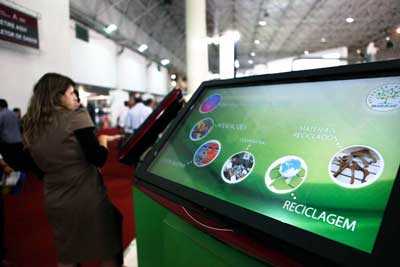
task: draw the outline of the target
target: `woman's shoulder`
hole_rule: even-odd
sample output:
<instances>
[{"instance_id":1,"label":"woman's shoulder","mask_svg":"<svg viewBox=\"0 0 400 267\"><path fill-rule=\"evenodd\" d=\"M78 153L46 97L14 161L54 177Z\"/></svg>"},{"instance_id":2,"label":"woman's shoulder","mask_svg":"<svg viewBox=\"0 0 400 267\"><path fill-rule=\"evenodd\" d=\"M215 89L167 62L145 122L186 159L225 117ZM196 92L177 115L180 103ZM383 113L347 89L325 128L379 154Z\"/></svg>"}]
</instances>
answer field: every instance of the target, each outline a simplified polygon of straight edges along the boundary
<instances>
[{"instance_id":1,"label":"woman's shoulder","mask_svg":"<svg viewBox=\"0 0 400 267\"><path fill-rule=\"evenodd\" d=\"M68 121L70 122L70 126L69 128L73 131L84 128L93 127L94 127L94 125L88 112L85 108L82 107L75 111L70 111L65 115L68 116Z\"/></svg>"}]
</instances>

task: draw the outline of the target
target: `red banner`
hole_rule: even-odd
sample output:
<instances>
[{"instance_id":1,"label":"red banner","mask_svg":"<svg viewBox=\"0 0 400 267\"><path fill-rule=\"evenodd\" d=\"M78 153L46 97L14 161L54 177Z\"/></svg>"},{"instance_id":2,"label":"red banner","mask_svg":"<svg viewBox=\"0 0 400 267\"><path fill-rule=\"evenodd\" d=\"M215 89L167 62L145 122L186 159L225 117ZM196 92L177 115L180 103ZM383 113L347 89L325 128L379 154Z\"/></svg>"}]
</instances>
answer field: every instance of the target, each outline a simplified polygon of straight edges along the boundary
<instances>
[{"instance_id":1,"label":"red banner","mask_svg":"<svg viewBox=\"0 0 400 267\"><path fill-rule=\"evenodd\" d=\"M21 12L10 7L0 3L0 40L2 40L34 48L39 48L39 44L38 25L37 18L27 14Z\"/></svg>"}]
</instances>

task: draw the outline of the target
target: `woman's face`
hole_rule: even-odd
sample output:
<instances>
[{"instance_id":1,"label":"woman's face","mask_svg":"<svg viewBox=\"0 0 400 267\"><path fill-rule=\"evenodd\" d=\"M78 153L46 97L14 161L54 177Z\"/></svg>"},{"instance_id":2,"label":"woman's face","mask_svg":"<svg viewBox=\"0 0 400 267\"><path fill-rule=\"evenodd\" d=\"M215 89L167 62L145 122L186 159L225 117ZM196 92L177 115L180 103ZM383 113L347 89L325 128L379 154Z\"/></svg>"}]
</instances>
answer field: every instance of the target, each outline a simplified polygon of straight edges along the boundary
<instances>
[{"instance_id":1,"label":"woman's face","mask_svg":"<svg viewBox=\"0 0 400 267\"><path fill-rule=\"evenodd\" d=\"M61 102L62 106L70 110L77 110L79 107L79 102L78 104L76 93L75 95L73 86L69 86L68 88L62 96L61 98Z\"/></svg>"}]
</instances>

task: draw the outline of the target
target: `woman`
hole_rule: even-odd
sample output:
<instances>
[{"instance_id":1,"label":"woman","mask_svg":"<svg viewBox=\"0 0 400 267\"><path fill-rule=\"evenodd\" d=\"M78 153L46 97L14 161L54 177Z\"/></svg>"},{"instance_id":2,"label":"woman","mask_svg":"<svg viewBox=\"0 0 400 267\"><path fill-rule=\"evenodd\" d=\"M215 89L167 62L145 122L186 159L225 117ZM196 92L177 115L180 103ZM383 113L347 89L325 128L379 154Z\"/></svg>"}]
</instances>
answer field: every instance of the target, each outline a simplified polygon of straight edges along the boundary
<instances>
[{"instance_id":1,"label":"woman","mask_svg":"<svg viewBox=\"0 0 400 267\"><path fill-rule=\"evenodd\" d=\"M28 110L23 120L24 136L24 142L34 161L43 173L46 211L55 236L59 267L71 267L84 261L95 260L101 260L104 267L111 267L122 266L122 251L121 228L122 216L109 200L103 180L98 168L104 165L107 157L107 143L121 137L102 135L97 140L94 133L94 125L87 111L79 106L74 89L74 83L70 78L54 73L49 73L41 77L34 87Z\"/></svg>"}]
</instances>

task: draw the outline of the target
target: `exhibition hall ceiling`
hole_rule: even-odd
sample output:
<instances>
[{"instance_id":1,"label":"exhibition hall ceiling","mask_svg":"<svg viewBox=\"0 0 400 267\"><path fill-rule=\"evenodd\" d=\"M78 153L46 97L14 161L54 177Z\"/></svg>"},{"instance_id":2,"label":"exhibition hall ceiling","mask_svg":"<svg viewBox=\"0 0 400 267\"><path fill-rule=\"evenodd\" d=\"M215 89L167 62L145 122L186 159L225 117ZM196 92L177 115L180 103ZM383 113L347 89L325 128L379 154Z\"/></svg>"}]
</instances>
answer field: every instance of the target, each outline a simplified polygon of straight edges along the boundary
<instances>
[{"instance_id":1,"label":"exhibition hall ceiling","mask_svg":"<svg viewBox=\"0 0 400 267\"><path fill-rule=\"evenodd\" d=\"M274 59L304 56L305 50L310 52L345 46L349 47L350 61L356 61L365 50L366 47L372 40L381 51L389 50L386 57L400 58L400 34L395 31L400 25L400 0L232 0L207 0L207 36L212 37L219 36L230 29L240 32L240 39L237 44L237 55L242 69L250 68L256 64L263 64ZM144 43L149 47L142 53L152 60L170 59L170 68L184 72L186 59L185 41L185 0L94 0L88 1L70 0L71 17L100 32L109 24L116 24L118 29L108 35L123 46L136 49ZM218 73L218 45L209 45L210 69Z\"/></svg>"}]
</instances>

